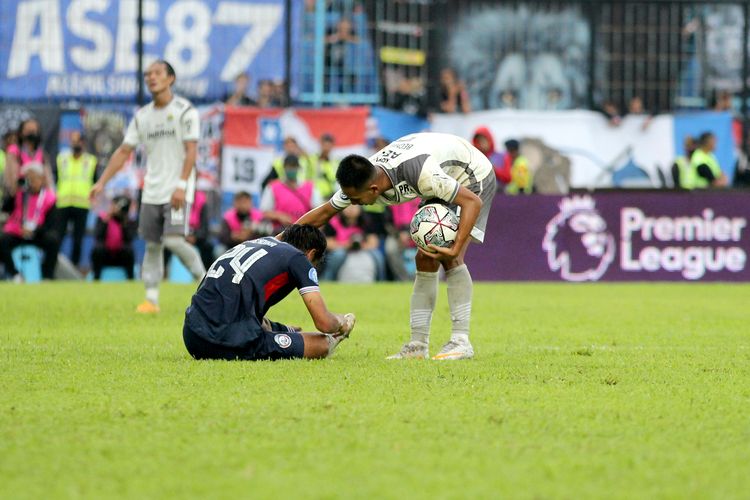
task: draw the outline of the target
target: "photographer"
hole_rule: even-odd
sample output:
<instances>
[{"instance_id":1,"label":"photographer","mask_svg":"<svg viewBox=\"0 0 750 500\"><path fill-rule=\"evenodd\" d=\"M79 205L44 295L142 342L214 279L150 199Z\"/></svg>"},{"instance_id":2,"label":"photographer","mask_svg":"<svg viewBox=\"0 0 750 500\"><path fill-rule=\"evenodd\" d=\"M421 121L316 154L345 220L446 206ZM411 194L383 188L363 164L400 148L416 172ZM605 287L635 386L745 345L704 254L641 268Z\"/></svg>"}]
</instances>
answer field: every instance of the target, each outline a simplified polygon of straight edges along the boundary
<instances>
[{"instance_id":1,"label":"photographer","mask_svg":"<svg viewBox=\"0 0 750 500\"><path fill-rule=\"evenodd\" d=\"M123 267L129 280L134 279L134 255L132 244L136 231L136 226L129 216L131 201L127 196L118 196L113 199L108 213L103 212L99 214L94 231L95 243L91 256L92 266L95 280L99 280L103 267Z\"/></svg>"},{"instance_id":2,"label":"photographer","mask_svg":"<svg viewBox=\"0 0 750 500\"><path fill-rule=\"evenodd\" d=\"M10 213L0 237L0 258L5 266L6 273L16 282L24 281L13 263L12 252L18 246L28 244L36 246L44 252L44 258L42 264L42 278L53 279L57 260L58 237L55 228L55 195L53 191L45 188L46 180L44 166L36 161L25 165L21 171L23 183L13 196L7 197L2 210Z\"/></svg>"},{"instance_id":3,"label":"photographer","mask_svg":"<svg viewBox=\"0 0 750 500\"><path fill-rule=\"evenodd\" d=\"M336 280L348 282L372 282L383 277L385 262L382 254L379 249L380 241L359 205L351 205L330 220L326 233L328 241L328 250L325 262L325 269L322 276L324 280Z\"/></svg>"}]
</instances>

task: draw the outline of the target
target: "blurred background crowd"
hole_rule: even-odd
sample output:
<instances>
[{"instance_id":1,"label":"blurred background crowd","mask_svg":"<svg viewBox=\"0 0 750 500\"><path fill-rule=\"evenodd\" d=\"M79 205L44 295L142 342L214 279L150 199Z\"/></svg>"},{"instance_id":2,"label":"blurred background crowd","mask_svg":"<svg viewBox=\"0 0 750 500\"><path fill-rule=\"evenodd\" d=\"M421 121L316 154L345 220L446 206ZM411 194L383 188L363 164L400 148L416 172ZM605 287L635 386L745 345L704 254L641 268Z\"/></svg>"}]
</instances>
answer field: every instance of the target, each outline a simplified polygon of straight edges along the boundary
<instances>
[{"instance_id":1,"label":"blurred background crowd","mask_svg":"<svg viewBox=\"0 0 750 500\"><path fill-rule=\"evenodd\" d=\"M2 277L20 280L37 268L41 278L134 279L143 250L135 230L145 153L137 151L125 172L110 186L107 199L93 204L87 194L118 143L135 107L148 101L138 70L157 56L170 60L177 70L177 92L201 107L198 189L190 216L190 242L198 248L207 267L223 250L247 239L275 233L333 194L338 160L349 152L373 153L404 134L432 130L464 135L493 162L501 196L562 194L581 189L742 189L750 184L748 161L749 4L736 2L652 1L590 1L386 0L380 3L351 0L296 0L228 2L204 0L180 7L179 2L142 2L144 27L124 36L123 26L137 27L136 18L126 9L103 12L93 5L80 10L70 1L53 2L57 11L42 11L19 0L11 0L0 6L3 70L0 80L1 173L3 194L1 247ZM351 207L336 217L326 229L330 247L322 278L352 282L411 279L414 248L407 231L415 203L394 207ZM167 254L168 279L189 279L179 263ZM92 25L100 29L94 37L82 28Z\"/></svg>"}]
</instances>

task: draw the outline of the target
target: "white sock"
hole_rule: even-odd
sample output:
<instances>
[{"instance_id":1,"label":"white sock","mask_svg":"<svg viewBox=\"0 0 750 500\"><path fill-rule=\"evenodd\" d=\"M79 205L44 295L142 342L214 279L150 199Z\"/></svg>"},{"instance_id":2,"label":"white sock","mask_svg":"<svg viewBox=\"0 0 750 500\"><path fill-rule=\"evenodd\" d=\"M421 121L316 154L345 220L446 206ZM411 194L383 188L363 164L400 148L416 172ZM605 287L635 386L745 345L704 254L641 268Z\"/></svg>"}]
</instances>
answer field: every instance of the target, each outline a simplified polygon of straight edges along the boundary
<instances>
[{"instance_id":1,"label":"white sock","mask_svg":"<svg viewBox=\"0 0 750 500\"><path fill-rule=\"evenodd\" d=\"M446 272L447 293L452 323L452 327L451 340L456 342L465 343L469 342L469 330L471 314L473 284L467 265L463 264L455 268L451 269Z\"/></svg>"},{"instance_id":2,"label":"white sock","mask_svg":"<svg viewBox=\"0 0 750 500\"><path fill-rule=\"evenodd\" d=\"M191 273L194 279L198 280L202 279L206 272L199 253L195 247L189 243L181 236L168 236L164 238L164 245L180 259L185 266Z\"/></svg>"},{"instance_id":3,"label":"white sock","mask_svg":"<svg viewBox=\"0 0 750 500\"><path fill-rule=\"evenodd\" d=\"M163 276L163 247L160 243L146 242L146 248L141 270L141 274L146 290L146 299L155 304L158 304L159 293L158 287Z\"/></svg>"},{"instance_id":4,"label":"white sock","mask_svg":"<svg viewBox=\"0 0 750 500\"><path fill-rule=\"evenodd\" d=\"M429 272L417 271L416 273L412 296L411 295L410 316L411 340L429 344L430 326L432 316L436 302L439 276L438 272Z\"/></svg>"}]
</instances>

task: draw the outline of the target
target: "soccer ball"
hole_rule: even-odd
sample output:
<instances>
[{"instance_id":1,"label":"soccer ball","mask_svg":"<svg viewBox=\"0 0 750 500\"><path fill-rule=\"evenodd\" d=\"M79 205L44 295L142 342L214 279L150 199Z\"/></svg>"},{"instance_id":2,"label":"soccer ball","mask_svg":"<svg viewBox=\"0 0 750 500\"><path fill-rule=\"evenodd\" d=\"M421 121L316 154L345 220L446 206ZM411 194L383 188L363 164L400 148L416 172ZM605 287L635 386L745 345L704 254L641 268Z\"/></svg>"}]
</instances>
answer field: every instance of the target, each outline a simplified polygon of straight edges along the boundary
<instances>
[{"instance_id":1,"label":"soccer ball","mask_svg":"<svg viewBox=\"0 0 750 500\"><path fill-rule=\"evenodd\" d=\"M455 213L449 208L443 204L433 203L421 207L415 214L410 223L410 234L415 243L422 249L429 252L434 252L427 246L431 244L437 246L446 248L451 247L455 240L457 233L459 220Z\"/></svg>"}]
</instances>

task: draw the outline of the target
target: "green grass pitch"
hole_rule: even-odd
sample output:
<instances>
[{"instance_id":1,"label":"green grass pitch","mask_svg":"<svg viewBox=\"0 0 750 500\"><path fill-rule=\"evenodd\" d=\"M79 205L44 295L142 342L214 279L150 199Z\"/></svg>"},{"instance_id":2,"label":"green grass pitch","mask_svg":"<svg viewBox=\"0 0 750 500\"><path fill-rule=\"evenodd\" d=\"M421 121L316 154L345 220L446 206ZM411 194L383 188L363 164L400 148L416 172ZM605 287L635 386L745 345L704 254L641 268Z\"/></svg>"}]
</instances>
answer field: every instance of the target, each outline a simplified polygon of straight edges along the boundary
<instances>
[{"instance_id":1,"label":"green grass pitch","mask_svg":"<svg viewBox=\"0 0 750 500\"><path fill-rule=\"evenodd\" d=\"M476 359L460 362L390 362L383 359L407 340L410 284L351 286L324 284L324 295L332 311L357 313L359 323L331 360L270 362L197 362L188 357L181 340L182 315L193 290L192 286L164 285L161 315L141 318L132 312L143 293L140 284L53 284L0 287L0 498L671 498L750 498L750 328L747 285L608 284L476 284L472 329ZM312 327L299 297L295 293L274 309L271 319ZM433 322L431 351L436 352L450 334L444 283Z\"/></svg>"}]
</instances>

